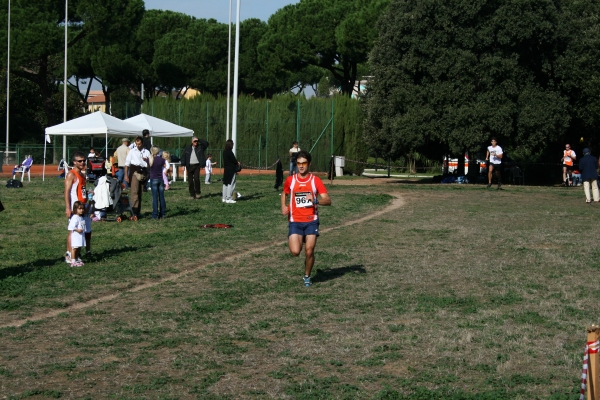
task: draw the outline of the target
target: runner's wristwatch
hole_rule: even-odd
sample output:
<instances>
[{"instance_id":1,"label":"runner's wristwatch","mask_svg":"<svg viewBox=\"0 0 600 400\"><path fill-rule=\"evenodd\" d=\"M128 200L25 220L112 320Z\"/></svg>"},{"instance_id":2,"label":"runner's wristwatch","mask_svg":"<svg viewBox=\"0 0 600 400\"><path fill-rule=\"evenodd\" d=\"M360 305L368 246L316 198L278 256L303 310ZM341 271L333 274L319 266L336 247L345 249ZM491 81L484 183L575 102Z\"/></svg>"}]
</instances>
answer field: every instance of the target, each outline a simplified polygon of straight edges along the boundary
<instances>
[{"instance_id":1,"label":"runner's wristwatch","mask_svg":"<svg viewBox=\"0 0 600 400\"><path fill-rule=\"evenodd\" d=\"M318 199L316 196L313 200L313 204L316 205L320 204L319 203Z\"/></svg>"}]
</instances>

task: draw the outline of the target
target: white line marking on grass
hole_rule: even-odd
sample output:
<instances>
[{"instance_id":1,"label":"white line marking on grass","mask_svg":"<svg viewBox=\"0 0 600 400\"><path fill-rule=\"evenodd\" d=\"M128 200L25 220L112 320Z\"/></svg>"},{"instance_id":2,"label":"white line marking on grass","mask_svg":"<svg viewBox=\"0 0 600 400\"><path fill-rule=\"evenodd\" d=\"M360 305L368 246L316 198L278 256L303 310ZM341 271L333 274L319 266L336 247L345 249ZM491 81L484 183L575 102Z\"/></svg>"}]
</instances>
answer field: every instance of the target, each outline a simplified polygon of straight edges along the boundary
<instances>
[{"instance_id":1,"label":"white line marking on grass","mask_svg":"<svg viewBox=\"0 0 600 400\"><path fill-rule=\"evenodd\" d=\"M217 263L230 262L249 255L266 250L273 247L280 246L287 243L287 240L266 243L255 248L241 253L223 257L223 253L212 257L204 263L184 271L169 276L156 281L148 282L120 292L104 296L81 303L77 303L64 308L42 313L34 314L24 319L14 321L0 325L0 328L13 327L20 327L29 322L33 322L54 317L67 312L81 310L96 305L100 303L114 300L125 293L134 293L146 289L151 288L170 281L175 281L183 277L207 267L212 264ZM325 233L331 231L358 224L377 217L399 208L403 206L405 203L398 193L390 193L394 198L391 204L387 206L383 209L355 220L349 221L337 226L321 229L321 233Z\"/></svg>"}]
</instances>

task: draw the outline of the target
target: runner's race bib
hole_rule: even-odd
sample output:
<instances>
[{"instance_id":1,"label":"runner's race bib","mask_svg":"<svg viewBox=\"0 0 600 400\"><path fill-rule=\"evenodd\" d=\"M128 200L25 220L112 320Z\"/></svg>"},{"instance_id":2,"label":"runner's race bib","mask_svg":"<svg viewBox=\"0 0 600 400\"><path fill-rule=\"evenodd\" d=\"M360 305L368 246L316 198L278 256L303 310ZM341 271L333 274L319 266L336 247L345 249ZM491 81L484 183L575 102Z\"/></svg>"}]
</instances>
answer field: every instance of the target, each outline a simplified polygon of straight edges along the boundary
<instances>
[{"instance_id":1,"label":"runner's race bib","mask_svg":"<svg viewBox=\"0 0 600 400\"><path fill-rule=\"evenodd\" d=\"M313 202L307 198L308 194L310 194L310 192L296 192L295 195L295 201L296 207L300 208L304 208L313 207Z\"/></svg>"}]
</instances>

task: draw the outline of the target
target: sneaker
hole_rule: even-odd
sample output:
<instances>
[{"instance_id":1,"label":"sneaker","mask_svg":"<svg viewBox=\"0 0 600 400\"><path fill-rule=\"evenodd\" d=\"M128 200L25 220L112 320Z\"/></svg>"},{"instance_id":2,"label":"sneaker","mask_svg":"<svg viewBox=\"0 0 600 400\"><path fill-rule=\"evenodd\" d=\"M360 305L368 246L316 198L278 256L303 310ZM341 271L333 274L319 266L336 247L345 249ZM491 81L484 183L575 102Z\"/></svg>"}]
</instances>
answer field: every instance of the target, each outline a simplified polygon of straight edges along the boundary
<instances>
[{"instance_id":1,"label":"sneaker","mask_svg":"<svg viewBox=\"0 0 600 400\"><path fill-rule=\"evenodd\" d=\"M236 203L236 201L232 199L228 200L226 200L225 203L232 204Z\"/></svg>"},{"instance_id":2,"label":"sneaker","mask_svg":"<svg viewBox=\"0 0 600 400\"><path fill-rule=\"evenodd\" d=\"M81 258L77 258L75 261L78 263L76 264L80 264L77 266L81 266L85 265L82 260Z\"/></svg>"},{"instance_id":3,"label":"sneaker","mask_svg":"<svg viewBox=\"0 0 600 400\"><path fill-rule=\"evenodd\" d=\"M72 260L70 264L71 267L79 267L83 266L83 263L81 262L75 261L77 260Z\"/></svg>"},{"instance_id":4,"label":"sneaker","mask_svg":"<svg viewBox=\"0 0 600 400\"><path fill-rule=\"evenodd\" d=\"M499 184L498 185L497 190L502 190L501 186L503 185Z\"/></svg>"},{"instance_id":5,"label":"sneaker","mask_svg":"<svg viewBox=\"0 0 600 400\"><path fill-rule=\"evenodd\" d=\"M487 188L491 188L492 184L490 182L487 186Z\"/></svg>"},{"instance_id":6,"label":"sneaker","mask_svg":"<svg viewBox=\"0 0 600 400\"><path fill-rule=\"evenodd\" d=\"M311 278L308 276L304 276L303 278L304 286L307 287L311 286L312 284Z\"/></svg>"},{"instance_id":7,"label":"sneaker","mask_svg":"<svg viewBox=\"0 0 600 400\"><path fill-rule=\"evenodd\" d=\"M65 262L68 264L70 264L72 260L71 259L70 251L69 253L68 250L65 254Z\"/></svg>"}]
</instances>

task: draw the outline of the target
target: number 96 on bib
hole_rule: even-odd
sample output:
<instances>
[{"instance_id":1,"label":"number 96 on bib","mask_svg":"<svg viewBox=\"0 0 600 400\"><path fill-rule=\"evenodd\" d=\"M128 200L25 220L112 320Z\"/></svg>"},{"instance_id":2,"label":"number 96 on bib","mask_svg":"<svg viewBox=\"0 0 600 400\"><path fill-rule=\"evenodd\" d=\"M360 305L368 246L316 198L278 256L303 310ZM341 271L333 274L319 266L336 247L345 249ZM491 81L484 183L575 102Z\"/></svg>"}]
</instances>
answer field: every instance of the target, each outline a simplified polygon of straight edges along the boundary
<instances>
[{"instance_id":1,"label":"number 96 on bib","mask_svg":"<svg viewBox=\"0 0 600 400\"><path fill-rule=\"evenodd\" d=\"M296 207L303 208L309 207L313 207L313 205L312 198L310 201L307 197L310 192L296 192L295 195L295 201Z\"/></svg>"}]
</instances>

